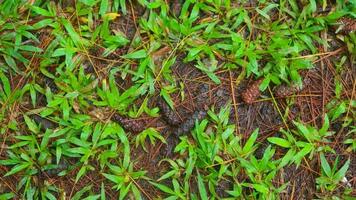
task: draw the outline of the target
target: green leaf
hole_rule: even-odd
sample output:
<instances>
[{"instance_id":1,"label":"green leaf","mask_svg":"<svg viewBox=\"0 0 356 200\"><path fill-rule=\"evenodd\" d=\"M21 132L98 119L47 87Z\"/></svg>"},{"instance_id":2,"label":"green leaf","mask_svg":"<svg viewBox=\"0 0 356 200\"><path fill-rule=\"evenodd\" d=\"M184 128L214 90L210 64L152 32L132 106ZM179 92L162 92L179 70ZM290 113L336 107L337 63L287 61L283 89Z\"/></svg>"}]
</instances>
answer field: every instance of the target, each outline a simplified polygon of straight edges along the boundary
<instances>
[{"instance_id":1,"label":"green leaf","mask_svg":"<svg viewBox=\"0 0 356 200\"><path fill-rule=\"evenodd\" d=\"M168 172L161 176L157 181L165 180L166 179L173 176L178 173L176 170L172 170Z\"/></svg>"},{"instance_id":2,"label":"green leaf","mask_svg":"<svg viewBox=\"0 0 356 200\"><path fill-rule=\"evenodd\" d=\"M83 165L77 174L75 181L76 184L80 178L84 175L87 169L88 168L84 165Z\"/></svg>"},{"instance_id":3,"label":"green leaf","mask_svg":"<svg viewBox=\"0 0 356 200\"><path fill-rule=\"evenodd\" d=\"M94 145L97 143L102 132L101 129L102 127L100 123L97 123L95 127L93 132L92 141Z\"/></svg>"},{"instance_id":4,"label":"green leaf","mask_svg":"<svg viewBox=\"0 0 356 200\"><path fill-rule=\"evenodd\" d=\"M342 102L337 108L332 111L332 121L333 121L338 118L341 114L345 113L347 109L346 110L346 106L345 102Z\"/></svg>"},{"instance_id":5,"label":"green leaf","mask_svg":"<svg viewBox=\"0 0 356 200\"><path fill-rule=\"evenodd\" d=\"M83 2L82 3L91 7L95 5L96 5L99 0L79 0L79 2Z\"/></svg>"},{"instance_id":6,"label":"green leaf","mask_svg":"<svg viewBox=\"0 0 356 200\"><path fill-rule=\"evenodd\" d=\"M302 133L303 136L309 140L310 139L309 137L309 133L310 135L308 128L304 125L301 123L297 122L293 122L301 133Z\"/></svg>"},{"instance_id":7,"label":"green leaf","mask_svg":"<svg viewBox=\"0 0 356 200\"><path fill-rule=\"evenodd\" d=\"M223 140L227 140L234 132L235 131L235 127L234 125L232 126L228 126L224 132L222 134L222 138Z\"/></svg>"},{"instance_id":8,"label":"green leaf","mask_svg":"<svg viewBox=\"0 0 356 200\"><path fill-rule=\"evenodd\" d=\"M124 0L119 0L122 13L125 15L127 14L126 1Z\"/></svg>"},{"instance_id":9,"label":"green leaf","mask_svg":"<svg viewBox=\"0 0 356 200\"><path fill-rule=\"evenodd\" d=\"M44 19L38 22L33 25L32 25L35 30L41 29L50 25L53 24L53 20L51 19Z\"/></svg>"},{"instance_id":10,"label":"green leaf","mask_svg":"<svg viewBox=\"0 0 356 200\"><path fill-rule=\"evenodd\" d=\"M314 12L318 9L317 8L316 1L314 0L309 0L310 2L311 11Z\"/></svg>"},{"instance_id":11,"label":"green leaf","mask_svg":"<svg viewBox=\"0 0 356 200\"><path fill-rule=\"evenodd\" d=\"M202 51L202 48L200 47L195 47L197 48L193 48L189 49L189 51L187 57L186 56L187 61L191 61L195 59L200 51Z\"/></svg>"},{"instance_id":12,"label":"green leaf","mask_svg":"<svg viewBox=\"0 0 356 200\"><path fill-rule=\"evenodd\" d=\"M261 15L267 19L270 20L270 18L268 14L262 10L261 10L258 8L256 8L256 11Z\"/></svg>"},{"instance_id":13,"label":"green leaf","mask_svg":"<svg viewBox=\"0 0 356 200\"><path fill-rule=\"evenodd\" d=\"M64 120L68 120L69 119L69 115L70 113L71 107L70 107L67 99L64 99L64 100L61 105L61 106L63 113L63 118Z\"/></svg>"},{"instance_id":14,"label":"green leaf","mask_svg":"<svg viewBox=\"0 0 356 200\"><path fill-rule=\"evenodd\" d=\"M139 59L147 57L147 53L146 50L143 49L133 52L127 54L121 57L128 59Z\"/></svg>"},{"instance_id":15,"label":"green leaf","mask_svg":"<svg viewBox=\"0 0 356 200\"><path fill-rule=\"evenodd\" d=\"M324 172L328 177L331 177L332 175L331 169L329 164L326 159L323 153L320 154L321 165Z\"/></svg>"},{"instance_id":16,"label":"green leaf","mask_svg":"<svg viewBox=\"0 0 356 200\"><path fill-rule=\"evenodd\" d=\"M274 4L272 3L270 4L261 10L258 8L256 8L256 11L261 15L267 19L270 20L270 16L269 18L268 12L272 9L279 6L277 5L279 4Z\"/></svg>"},{"instance_id":17,"label":"green leaf","mask_svg":"<svg viewBox=\"0 0 356 200\"><path fill-rule=\"evenodd\" d=\"M105 187L104 183L102 181L101 185L101 189L100 200L106 200Z\"/></svg>"},{"instance_id":18,"label":"green leaf","mask_svg":"<svg viewBox=\"0 0 356 200\"><path fill-rule=\"evenodd\" d=\"M30 86L30 94L32 102L33 107L37 106L36 105L36 102L37 98L35 88L32 86Z\"/></svg>"},{"instance_id":19,"label":"green leaf","mask_svg":"<svg viewBox=\"0 0 356 200\"><path fill-rule=\"evenodd\" d=\"M295 157L295 153L296 153L294 149L289 149L287 153L284 155L279 164L278 167L280 169L287 165L291 160L292 162L294 155Z\"/></svg>"},{"instance_id":20,"label":"green leaf","mask_svg":"<svg viewBox=\"0 0 356 200\"><path fill-rule=\"evenodd\" d=\"M198 170L197 171L198 187L200 196L202 200L208 200L208 198L204 183L202 178Z\"/></svg>"},{"instance_id":21,"label":"green leaf","mask_svg":"<svg viewBox=\"0 0 356 200\"><path fill-rule=\"evenodd\" d=\"M168 194L175 195L175 192L170 188L162 184L156 183L150 181L150 183L156 187L160 190Z\"/></svg>"},{"instance_id":22,"label":"green leaf","mask_svg":"<svg viewBox=\"0 0 356 200\"><path fill-rule=\"evenodd\" d=\"M258 128L256 129L255 129L247 141L243 148L243 153L246 154L250 153L255 142L257 138L259 130L259 128Z\"/></svg>"},{"instance_id":23,"label":"green leaf","mask_svg":"<svg viewBox=\"0 0 356 200\"><path fill-rule=\"evenodd\" d=\"M36 133L36 134L39 133L39 129L37 125L26 115L24 115L24 119L26 124L31 132Z\"/></svg>"},{"instance_id":24,"label":"green leaf","mask_svg":"<svg viewBox=\"0 0 356 200\"><path fill-rule=\"evenodd\" d=\"M103 176L107 178L109 180L117 184L118 184L124 181L125 180L121 177L115 175L103 173Z\"/></svg>"},{"instance_id":25,"label":"green leaf","mask_svg":"<svg viewBox=\"0 0 356 200\"><path fill-rule=\"evenodd\" d=\"M5 174L5 176L9 176L19 172L29 167L30 165L30 163L22 163L24 164L19 164L13 167L10 171Z\"/></svg>"},{"instance_id":26,"label":"green leaf","mask_svg":"<svg viewBox=\"0 0 356 200\"><path fill-rule=\"evenodd\" d=\"M270 79L270 74L268 74L263 80L260 85L259 88L260 92L261 91L267 90L266 89L269 85L271 78Z\"/></svg>"},{"instance_id":27,"label":"green leaf","mask_svg":"<svg viewBox=\"0 0 356 200\"><path fill-rule=\"evenodd\" d=\"M31 6L31 10L35 12L40 15L48 17L52 17L52 14L48 11L42 8L35 6Z\"/></svg>"},{"instance_id":28,"label":"green leaf","mask_svg":"<svg viewBox=\"0 0 356 200\"><path fill-rule=\"evenodd\" d=\"M345 176L350 164L350 159L348 159L340 170L336 173L335 172L334 179L339 181L343 179Z\"/></svg>"},{"instance_id":29,"label":"green leaf","mask_svg":"<svg viewBox=\"0 0 356 200\"><path fill-rule=\"evenodd\" d=\"M40 48L34 46L28 45L20 45L18 48L21 50L32 52L41 52L44 51Z\"/></svg>"},{"instance_id":30,"label":"green leaf","mask_svg":"<svg viewBox=\"0 0 356 200\"><path fill-rule=\"evenodd\" d=\"M269 189L265 186L261 184L252 184L253 188L257 191L264 194L268 194L269 193Z\"/></svg>"},{"instance_id":31,"label":"green leaf","mask_svg":"<svg viewBox=\"0 0 356 200\"><path fill-rule=\"evenodd\" d=\"M67 19L63 18L62 17L61 21L63 25L68 33L70 37L76 46L76 47L81 48L84 44L84 46L88 46L88 42L83 38L80 37L80 36L75 30L71 23Z\"/></svg>"},{"instance_id":32,"label":"green leaf","mask_svg":"<svg viewBox=\"0 0 356 200\"><path fill-rule=\"evenodd\" d=\"M79 200L83 199L82 197L85 193L90 191L92 187L92 185L88 185L88 186L83 187L80 191L76 192L74 196L73 195L72 200Z\"/></svg>"},{"instance_id":33,"label":"green leaf","mask_svg":"<svg viewBox=\"0 0 356 200\"><path fill-rule=\"evenodd\" d=\"M57 48L52 54L51 56L55 57L64 56L66 52L66 49L64 48Z\"/></svg>"},{"instance_id":34,"label":"green leaf","mask_svg":"<svg viewBox=\"0 0 356 200\"><path fill-rule=\"evenodd\" d=\"M137 185L132 184L131 186L131 190L135 198L135 199L140 200L142 200L141 194L137 187L135 186Z\"/></svg>"},{"instance_id":35,"label":"green leaf","mask_svg":"<svg viewBox=\"0 0 356 200\"><path fill-rule=\"evenodd\" d=\"M209 68L202 63L203 62L198 61L198 63L195 67L206 73L211 80L215 82L213 83L219 84L221 83L220 79L215 75L214 71L216 68L216 66L215 65L210 68Z\"/></svg>"},{"instance_id":36,"label":"green leaf","mask_svg":"<svg viewBox=\"0 0 356 200\"><path fill-rule=\"evenodd\" d=\"M221 83L220 79L216 76L214 72L209 71L205 71L205 72L212 81L216 84L220 84Z\"/></svg>"},{"instance_id":37,"label":"green leaf","mask_svg":"<svg viewBox=\"0 0 356 200\"><path fill-rule=\"evenodd\" d=\"M16 72L19 72L19 70L15 61L13 57L12 59L12 57L7 55L3 55L4 58L6 63L8 64L8 67L9 65L12 69L13 70Z\"/></svg>"},{"instance_id":38,"label":"green leaf","mask_svg":"<svg viewBox=\"0 0 356 200\"><path fill-rule=\"evenodd\" d=\"M308 154L313 150L314 146L311 144L307 143L304 148L295 155L294 159L293 159L297 166L299 166L299 165L301 161L304 157L304 156Z\"/></svg>"},{"instance_id":39,"label":"green leaf","mask_svg":"<svg viewBox=\"0 0 356 200\"><path fill-rule=\"evenodd\" d=\"M130 188L132 184L131 182L126 186L127 185L122 185L120 189L119 194L120 194L118 200L124 200L126 196L130 190Z\"/></svg>"},{"instance_id":40,"label":"green leaf","mask_svg":"<svg viewBox=\"0 0 356 200\"><path fill-rule=\"evenodd\" d=\"M322 127L319 131L319 132L321 135L325 135L327 132L329 128L329 119L327 115L328 114L325 114L324 121L324 123Z\"/></svg>"},{"instance_id":41,"label":"green leaf","mask_svg":"<svg viewBox=\"0 0 356 200\"><path fill-rule=\"evenodd\" d=\"M11 96L11 88L10 83L8 79L5 75L5 74L0 71L0 79L2 83L3 88L5 93L8 98Z\"/></svg>"},{"instance_id":42,"label":"green leaf","mask_svg":"<svg viewBox=\"0 0 356 200\"><path fill-rule=\"evenodd\" d=\"M128 139L123 129L118 125L117 126L117 134L124 146L124 155L123 164L123 168L127 169L130 163L130 148Z\"/></svg>"},{"instance_id":43,"label":"green leaf","mask_svg":"<svg viewBox=\"0 0 356 200\"><path fill-rule=\"evenodd\" d=\"M99 13L102 17L107 11L109 2L108 0L101 0L100 8Z\"/></svg>"},{"instance_id":44,"label":"green leaf","mask_svg":"<svg viewBox=\"0 0 356 200\"><path fill-rule=\"evenodd\" d=\"M171 98L166 89L164 88L162 88L160 94L172 110L174 110L174 103Z\"/></svg>"},{"instance_id":45,"label":"green leaf","mask_svg":"<svg viewBox=\"0 0 356 200\"><path fill-rule=\"evenodd\" d=\"M11 192L12 193L5 193L0 195L0 200L5 200L14 199L15 195L15 194Z\"/></svg>"},{"instance_id":46,"label":"green leaf","mask_svg":"<svg viewBox=\"0 0 356 200\"><path fill-rule=\"evenodd\" d=\"M313 41L308 35L304 34L299 34L298 37L307 45L310 50L314 53L316 52L316 48L314 46Z\"/></svg>"},{"instance_id":47,"label":"green leaf","mask_svg":"<svg viewBox=\"0 0 356 200\"><path fill-rule=\"evenodd\" d=\"M279 146L287 148L290 148L291 146L290 142L284 139L277 137L271 137L267 138L268 141Z\"/></svg>"}]
</instances>

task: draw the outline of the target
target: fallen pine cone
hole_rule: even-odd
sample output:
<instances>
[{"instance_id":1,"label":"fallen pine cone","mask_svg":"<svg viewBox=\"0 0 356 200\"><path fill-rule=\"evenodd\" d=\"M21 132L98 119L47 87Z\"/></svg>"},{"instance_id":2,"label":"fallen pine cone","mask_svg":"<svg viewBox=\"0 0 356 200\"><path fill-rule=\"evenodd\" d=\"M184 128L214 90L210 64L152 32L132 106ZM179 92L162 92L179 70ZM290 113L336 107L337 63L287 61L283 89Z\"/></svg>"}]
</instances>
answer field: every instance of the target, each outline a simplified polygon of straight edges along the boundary
<instances>
[{"instance_id":1,"label":"fallen pine cone","mask_svg":"<svg viewBox=\"0 0 356 200\"><path fill-rule=\"evenodd\" d=\"M338 20L338 24L340 24L340 27L338 28L339 32L345 33L347 34L353 31L356 31L356 19L348 18L344 17Z\"/></svg>"},{"instance_id":2,"label":"fallen pine cone","mask_svg":"<svg viewBox=\"0 0 356 200\"><path fill-rule=\"evenodd\" d=\"M263 80L264 79L259 79L255 81L242 93L242 99L245 103L250 104L252 104L260 95L261 94L259 88L260 85Z\"/></svg>"},{"instance_id":3,"label":"fallen pine cone","mask_svg":"<svg viewBox=\"0 0 356 200\"><path fill-rule=\"evenodd\" d=\"M142 132L145 128L145 126L142 120L130 119L122 116L116 113L115 113L112 118L113 121L118 123L127 131L134 133L138 133Z\"/></svg>"},{"instance_id":4,"label":"fallen pine cone","mask_svg":"<svg viewBox=\"0 0 356 200\"><path fill-rule=\"evenodd\" d=\"M164 100L165 99L160 98L158 101L158 107L159 107L162 114L163 118L169 125L176 126L183 122L181 120L181 119L175 110L172 110L169 106Z\"/></svg>"},{"instance_id":5,"label":"fallen pine cone","mask_svg":"<svg viewBox=\"0 0 356 200\"><path fill-rule=\"evenodd\" d=\"M181 136L186 134L190 132L194 128L195 124L196 121L200 121L204 119L206 117L207 113L207 111L205 110L198 110L191 114L188 119L183 122L177 129L173 130L173 133L178 136Z\"/></svg>"},{"instance_id":6,"label":"fallen pine cone","mask_svg":"<svg viewBox=\"0 0 356 200\"><path fill-rule=\"evenodd\" d=\"M311 83L311 82L310 78L305 77L303 81L302 87L297 86L299 85L294 84L290 85L284 84L282 84L276 87L274 91L275 95L275 96L283 98L284 97L290 96L298 92L302 91L305 87L307 85Z\"/></svg>"}]
</instances>

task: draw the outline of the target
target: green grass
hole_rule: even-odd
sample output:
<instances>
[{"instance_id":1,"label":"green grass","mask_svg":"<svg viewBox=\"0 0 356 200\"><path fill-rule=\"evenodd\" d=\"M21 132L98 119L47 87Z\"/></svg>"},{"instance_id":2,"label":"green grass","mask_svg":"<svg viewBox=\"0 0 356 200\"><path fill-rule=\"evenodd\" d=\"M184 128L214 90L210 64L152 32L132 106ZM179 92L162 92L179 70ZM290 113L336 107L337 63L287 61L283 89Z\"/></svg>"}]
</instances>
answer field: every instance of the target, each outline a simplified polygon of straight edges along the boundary
<instances>
[{"instance_id":1,"label":"green grass","mask_svg":"<svg viewBox=\"0 0 356 200\"><path fill-rule=\"evenodd\" d=\"M344 183L355 153L355 81L352 77L352 91L345 86L345 75L355 64L356 31L343 33L340 19L344 17L356 20L356 2L337 0L335 4L325 0L285 0L275 1L263 0L255 1L257 6L249 6L248 1L212 0L184 0L179 13L162 0L146 1L104 0L48 1L0 0L0 199L109 199L115 197L122 199L280 199L282 194L293 198L292 194L285 194L292 183L278 181L288 167L309 169L313 173L315 198L326 199L352 199L355 184ZM172 67L180 57L204 74L211 85L222 86L225 78L219 72L233 72L231 87L236 89L241 81L263 79L259 88L261 92L269 90L272 100L284 123L284 127L266 136L258 128L251 132L241 131L239 125L229 119L238 105L234 101L220 108L209 107L207 118L196 122L190 133L179 138L179 142L174 148L174 156L162 158L157 162L160 173L152 174L149 164L139 159L138 155L151 156L159 145L167 145L167 137L154 125L135 135L109 118L115 113L137 119L144 117L159 118L163 112L149 102L159 96L174 110L178 99L185 99L185 84L178 81ZM287 120L288 111L298 97L287 97L289 103L287 107L281 107L282 100L274 97L270 88L280 85L296 85L302 89L303 77L302 72L316 67L327 58L333 69L333 83L327 88L332 94L316 118L322 122L305 122L299 117L292 122ZM131 38L119 24L120 19L127 19L133 33ZM337 40L343 46L330 52L324 50L333 49L332 40ZM228 183L223 196L217 192L223 182ZM140 7L144 10L140 16L131 12ZM341 124L341 129L335 132L333 124ZM264 151L259 157L256 151L263 147ZM34 116L45 120L40 123ZM71 190L63 186L63 180Z\"/></svg>"}]
</instances>

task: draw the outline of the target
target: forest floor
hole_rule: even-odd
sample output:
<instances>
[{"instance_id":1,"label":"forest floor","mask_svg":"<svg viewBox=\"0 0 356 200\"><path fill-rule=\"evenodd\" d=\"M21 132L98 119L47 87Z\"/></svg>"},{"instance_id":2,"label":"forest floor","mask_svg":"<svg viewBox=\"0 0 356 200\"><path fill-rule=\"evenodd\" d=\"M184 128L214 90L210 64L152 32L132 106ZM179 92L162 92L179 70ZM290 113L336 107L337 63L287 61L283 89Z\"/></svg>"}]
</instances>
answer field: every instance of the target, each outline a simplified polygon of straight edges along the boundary
<instances>
[{"instance_id":1,"label":"forest floor","mask_svg":"<svg viewBox=\"0 0 356 200\"><path fill-rule=\"evenodd\" d=\"M307 1L287 0L232 1L218 0L201 1L191 0L129 0L76 0L48 1L0 0L0 200L11 199L229 199L352 199L356 197L356 129L355 125L356 49L356 1L311 0Z\"/></svg>"}]
</instances>

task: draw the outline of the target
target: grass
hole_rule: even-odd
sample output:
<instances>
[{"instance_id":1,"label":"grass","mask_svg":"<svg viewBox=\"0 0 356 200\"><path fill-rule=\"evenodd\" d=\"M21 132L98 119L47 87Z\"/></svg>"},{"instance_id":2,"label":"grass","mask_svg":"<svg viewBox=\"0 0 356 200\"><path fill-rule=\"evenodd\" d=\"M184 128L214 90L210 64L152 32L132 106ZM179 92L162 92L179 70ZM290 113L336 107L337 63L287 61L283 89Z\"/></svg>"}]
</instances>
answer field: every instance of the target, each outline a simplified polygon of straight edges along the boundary
<instances>
[{"instance_id":1,"label":"grass","mask_svg":"<svg viewBox=\"0 0 356 200\"><path fill-rule=\"evenodd\" d=\"M0 199L218 199L353 199L355 195L354 161L355 157L355 57L356 34L355 30L356 4L355 0L343 1L312 0L248 1L212 0L202 1L92 0L60 1L36 0L32 1L14 0L0 0ZM241 95L249 96L249 102L243 102ZM279 95L282 88L287 88L284 96Z\"/></svg>"}]
</instances>

